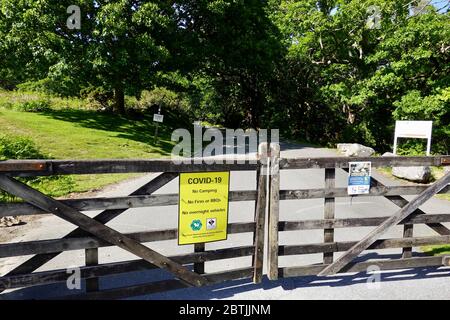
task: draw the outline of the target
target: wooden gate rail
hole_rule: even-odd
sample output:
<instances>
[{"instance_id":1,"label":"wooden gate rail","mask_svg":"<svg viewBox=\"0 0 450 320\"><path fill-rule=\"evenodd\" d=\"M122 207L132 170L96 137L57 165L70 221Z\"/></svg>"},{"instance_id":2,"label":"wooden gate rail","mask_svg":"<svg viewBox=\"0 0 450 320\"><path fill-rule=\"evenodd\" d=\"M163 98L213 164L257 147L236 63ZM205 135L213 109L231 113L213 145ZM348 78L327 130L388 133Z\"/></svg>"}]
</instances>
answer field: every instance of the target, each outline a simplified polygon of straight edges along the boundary
<instances>
[{"instance_id":1,"label":"wooden gate rail","mask_svg":"<svg viewBox=\"0 0 450 320\"><path fill-rule=\"evenodd\" d=\"M73 199L61 200L60 202L73 208L82 211L94 211L102 209L107 210L112 210L136 208L162 206L178 205L178 194L165 194L161 195L157 195L150 195L119 197L99 198L83 199ZM47 214L49 213L27 203L8 203L6 204L0 204L0 217L15 215L19 215L23 216L28 215L36 215ZM256 200L257 191L250 190L248 191L231 191L229 195L229 201L238 202Z\"/></svg>"},{"instance_id":2,"label":"wooden gate rail","mask_svg":"<svg viewBox=\"0 0 450 320\"><path fill-rule=\"evenodd\" d=\"M266 204L266 175L258 174L268 168L267 154L260 154L256 160L243 163L226 159L221 163L211 164L201 159L192 159L191 163L174 164L172 160L111 160L77 161L55 161L51 160L7 161L0 162L0 188L29 202L7 203L0 204L0 217L14 215L31 215L52 213L75 224L78 228L60 239L42 240L8 244L0 244L0 257L30 255L34 256L0 278L0 291L34 285L66 281L68 276L64 269L41 272L34 271L64 251L84 249L86 253L86 266L81 268L82 277L86 279L87 293L73 295L72 298L107 297L124 297L130 294L142 294L179 288L191 285L201 285L217 283L228 280L253 277L255 282L261 282L264 253L264 235ZM177 205L178 201L178 194L152 195L152 193L177 177L179 172L214 171L257 171L257 190L230 191L229 201L255 201L255 217L254 222L232 223L227 226L229 234L244 233L254 233L254 245L214 250L205 250L205 245L195 245L194 253L170 257L164 257L140 243L177 239L177 229L159 230L122 234L104 225L130 208ZM17 177L42 176L68 174L88 174L142 172L164 172L150 182L126 197L54 200L12 178ZM140 270L150 270L157 268L168 268L179 280L175 279L136 286L99 291L98 277ZM98 248L114 245L121 247L139 256L144 259L108 264L98 264ZM251 267L204 274L204 262L239 257L252 256L253 260ZM92 219L86 216L79 211L105 210ZM192 263L194 272L189 270Z\"/></svg>"},{"instance_id":3,"label":"wooden gate rail","mask_svg":"<svg viewBox=\"0 0 450 320\"><path fill-rule=\"evenodd\" d=\"M10 176L28 177L29 176L49 176L53 175L94 174L140 173L163 172L198 172L229 171L249 171L256 170L259 164L257 159L248 159L248 161L229 159L225 158L223 159L215 158L213 164L211 159L193 158L191 159L184 159L185 163L177 163L170 159L127 160L77 160L73 161L59 160L9 160L0 162L0 172L6 173ZM222 163L217 162L222 161Z\"/></svg>"},{"instance_id":4,"label":"wooden gate rail","mask_svg":"<svg viewBox=\"0 0 450 320\"><path fill-rule=\"evenodd\" d=\"M23 275L7 276L0 278L0 286L4 289L11 289L34 285L54 283L67 280L67 272L64 268L59 270L36 272ZM103 264L93 266L80 267L81 278L90 278L113 275L137 271L152 270L158 268L149 264L144 260L133 260L129 261ZM243 246L239 247L225 249L211 250L199 253L192 253L167 257L179 263L185 265L196 263L247 256L251 256L254 252L254 246ZM222 272L225 276L228 273ZM252 268L244 268L247 270Z\"/></svg>"},{"instance_id":5,"label":"wooden gate rail","mask_svg":"<svg viewBox=\"0 0 450 320\"><path fill-rule=\"evenodd\" d=\"M76 237L64 239L39 240L5 244L0 244L0 258L38 254L52 253L64 251L70 251L84 249L89 249L113 246L114 245L107 241L91 236L87 236L85 237ZM176 229L166 229L162 230L141 232L129 233L124 233L124 235L130 238L143 243L171 240L177 239L178 234ZM229 234L233 234L253 232L256 226L254 222L250 222L248 223L233 223L228 225L228 230Z\"/></svg>"},{"instance_id":6,"label":"wooden gate rail","mask_svg":"<svg viewBox=\"0 0 450 320\"><path fill-rule=\"evenodd\" d=\"M330 157L308 158L294 158L280 159L279 162L280 169L313 169L336 168L347 169L349 161L370 161L373 168L382 167L429 166L437 166L450 165L450 158L449 154L444 156L426 156L428 157L421 156L405 157L401 156L377 157Z\"/></svg>"},{"instance_id":7,"label":"wooden gate rail","mask_svg":"<svg viewBox=\"0 0 450 320\"><path fill-rule=\"evenodd\" d=\"M450 257L412 257L412 247L428 245L450 244L450 230L441 223L450 222L450 214L428 214L417 208L420 203L431 197L434 192L441 194L450 194L449 176L443 180L431 185L397 186L385 186L372 177L372 184L369 194L358 195L353 197L368 197L379 196L384 197L401 208L410 206L410 213L392 223L393 215L387 216L360 218L335 218L334 213L334 198L349 197L347 188L338 188L334 187L335 171L338 168L348 171L348 164L352 161L371 161L372 167L411 166L435 166L450 165L450 156L436 156L434 157L367 157L350 158L346 157L316 158L273 159L279 164L279 170L304 169L324 169L325 173L324 188L296 190L279 190L280 173L276 172L270 176L270 183L277 187L271 188L270 200L274 202L289 200L318 199L324 198L324 219L319 219L288 221L279 221L279 204L269 206L268 278L274 280L283 277L332 274L337 271L344 272L357 272L366 271L368 266L377 265L381 270L390 269L449 265ZM374 250L392 248L403 248L400 259L386 260L378 260L367 262L353 262L356 250L337 266L333 256L334 252L346 252L358 245L359 241L334 241L334 228L371 227L378 227L390 221L392 226L398 224L404 226L403 238L385 239L376 239L380 236L374 232L373 242L365 245L363 250ZM294 245L280 245L278 241L278 232L324 229L324 241L320 243L313 243ZM279 256L305 255L303 254L323 254L323 264L287 267L279 267ZM436 231L439 235L426 237L413 237L413 224L424 224ZM414 207L401 195L418 195L424 194ZM279 157L276 149L271 152ZM334 266L331 273L329 266Z\"/></svg>"}]
</instances>

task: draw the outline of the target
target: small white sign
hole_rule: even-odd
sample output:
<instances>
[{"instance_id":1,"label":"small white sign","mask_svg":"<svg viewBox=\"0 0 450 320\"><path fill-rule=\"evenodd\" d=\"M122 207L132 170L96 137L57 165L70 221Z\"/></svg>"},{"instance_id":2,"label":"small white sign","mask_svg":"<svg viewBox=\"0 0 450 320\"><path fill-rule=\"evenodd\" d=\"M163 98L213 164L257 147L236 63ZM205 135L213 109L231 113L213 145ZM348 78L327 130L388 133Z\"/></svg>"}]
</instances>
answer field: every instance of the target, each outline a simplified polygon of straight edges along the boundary
<instances>
[{"instance_id":1,"label":"small white sign","mask_svg":"<svg viewBox=\"0 0 450 320\"><path fill-rule=\"evenodd\" d=\"M397 148L397 138L413 138L426 139L428 140L427 145L427 155L430 155L431 148L432 126L432 121L396 121L394 143L394 148L393 153L396 154Z\"/></svg>"},{"instance_id":2,"label":"small white sign","mask_svg":"<svg viewBox=\"0 0 450 320\"><path fill-rule=\"evenodd\" d=\"M209 218L205 221L207 221L207 224L206 229L209 230L215 230L217 227L217 219L215 218Z\"/></svg>"},{"instance_id":3,"label":"small white sign","mask_svg":"<svg viewBox=\"0 0 450 320\"><path fill-rule=\"evenodd\" d=\"M158 122L162 123L163 121L164 116L160 114L154 114L153 120L154 122Z\"/></svg>"},{"instance_id":4,"label":"small white sign","mask_svg":"<svg viewBox=\"0 0 450 320\"><path fill-rule=\"evenodd\" d=\"M370 193L371 167L371 162L349 162L349 166L348 189L348 195L366 194Z\"/></svg>"}]
</instances>

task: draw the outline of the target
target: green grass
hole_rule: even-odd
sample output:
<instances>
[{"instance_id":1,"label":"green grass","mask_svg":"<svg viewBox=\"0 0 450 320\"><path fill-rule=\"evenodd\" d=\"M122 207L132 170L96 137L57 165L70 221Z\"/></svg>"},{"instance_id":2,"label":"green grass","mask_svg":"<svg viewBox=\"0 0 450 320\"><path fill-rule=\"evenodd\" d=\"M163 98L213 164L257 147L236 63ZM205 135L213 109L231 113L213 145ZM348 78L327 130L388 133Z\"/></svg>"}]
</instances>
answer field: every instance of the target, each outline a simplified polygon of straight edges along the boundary
<instances>
[{"instance_id":1,"label":"green grass","mask_svg":"<svg viewBox=\"0 0 450 320\"><path fill-rule=\"evenodd\" d=\"M61 108L56 110L52 108L41 112L28 112L18 111L10 106L2 105L3 96L0 100L0 133L23 136L31 138L43 153L48 155L55 159L114 159L137 158L156 158L169 156L173 145L170 139L171 127L167 125L160 126L159 131L160 139L158 145L154 145L154 125L151 116L142 116L138 119L132 119L122 116L98 112L91 110ZM82 192L96 190L108 185L136 176L136 174L111 174L107 175L79 175L73 176L75 183L71 192ZM54 186L49 185L47 189L50 195L59 196L67 194L64 190L58 190L57 181Z\"/></svg>"},{"instance_id":2,"label":"green grass","mask_svg":"<svg viewBox=\"0 0 450 320\"><path fill-rule=\"evenodd\" d=\"M432 182L437 180L441 178L444 174L444 168L442 167L431 167L432 176L431 181ZM400 179L392 175L392 168L390 167L379 167L381 168L377 168L377 171L393 179L404 181L406 181L401 179ZM450 201L450 194L437 194L439 195L434 196L440 199Z\"/></svg>"},{"instance_id":3,"label":"green grass","mask_svg":"<svg viewBox=\"0 0 450 320\"><path fill-rule=\"evenodd\" d=\"M435 179L437 180L444 176L444 168L442 167L432 167L432 173ZM440 194L436 195L437 198L445 200L450 201L450 194Z\"/></svg>"},{"instance_id":4,"label":"green grass","mask_svg":"<svg viewBox=\"0 0 450 320\"><path fill-rule=\"evenodd\" d=\"M438 255L445 255L450 254L450 245L439 245L437 246L425 246L421 248L423 252L428 253L428 254L437 256Z\"/></svg>"}]
</instances>

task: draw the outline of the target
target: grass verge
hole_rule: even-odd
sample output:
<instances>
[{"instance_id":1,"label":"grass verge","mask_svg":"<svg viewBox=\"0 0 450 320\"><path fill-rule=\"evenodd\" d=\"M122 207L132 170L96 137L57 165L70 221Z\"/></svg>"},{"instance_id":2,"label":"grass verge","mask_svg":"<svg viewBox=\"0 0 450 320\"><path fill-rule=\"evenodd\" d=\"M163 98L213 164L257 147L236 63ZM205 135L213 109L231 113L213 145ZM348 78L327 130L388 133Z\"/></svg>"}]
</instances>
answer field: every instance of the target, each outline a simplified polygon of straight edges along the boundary
<instances>
[{"instance_id":1,"label":"grass verge","mask_svg":"<svg viewBox=\"0 0 450 320\"><path fill-rule=\"evenodd\" d=\"M42 152L52 158L59 159L98 159L157 158L169 156L174 143L170 139L171 130L169 126L159 125L159 142L155 144L154 135L154 124L150 116L142 116L137 119L132 119L122 116L81 109L45 109L39 112L29 112L19 111L13 108L0 107L0 134L30 138ZM74 181L70 188L62 187L57 180L47 181L43 191L52 196L63 196L69 193L75 193L97 190L114 183L137 176L137 174L105 174L103 175L78 175L70 176Z\"/></svg>"}]
</instances>

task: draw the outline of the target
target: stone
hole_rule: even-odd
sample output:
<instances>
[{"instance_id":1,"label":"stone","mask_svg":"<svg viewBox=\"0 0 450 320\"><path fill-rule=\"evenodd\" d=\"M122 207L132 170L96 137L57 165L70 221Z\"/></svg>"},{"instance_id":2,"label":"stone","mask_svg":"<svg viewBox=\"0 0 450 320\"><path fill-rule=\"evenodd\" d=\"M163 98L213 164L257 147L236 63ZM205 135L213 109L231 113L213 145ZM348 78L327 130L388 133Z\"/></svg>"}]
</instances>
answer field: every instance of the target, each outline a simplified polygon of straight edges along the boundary
<instances>
[{"instance_id":1,"label":"stone","mask_svg":"<svg viewBox=\"0 0 450 320\"><path fill-rule=\"evenodd\" d=\"M411 167L393 167L392 170L392 174L397 177L403 179L415 182L425 183L429 182L432 176L431 170L429 166L415 166Z\"/></svg>"},{"instance_id":2,"label":"stone","mask_svg":"<svg viewBox=\"0 0 450 320\"><path fill-rule=\"evenodd\" d=\"M344 143L342 144L338 144L337 147L338 151L348 157L368 157L374 154L375 152L376 151L372 148L364 146L360 144L354 143L352 144L348 143Z\"/></svg>"},{"instance_id":3,"label":"stone","mask_svg":"<svg viewBox=\"0 0 450 320\"><path fill-rule=\"evenodd\" d=\"M21 223L19 219L17 217L7 216L8 217L4 217L0 218L0 227L9 227L13 226L18 225Z\"/></svg>"}]
</instances>

